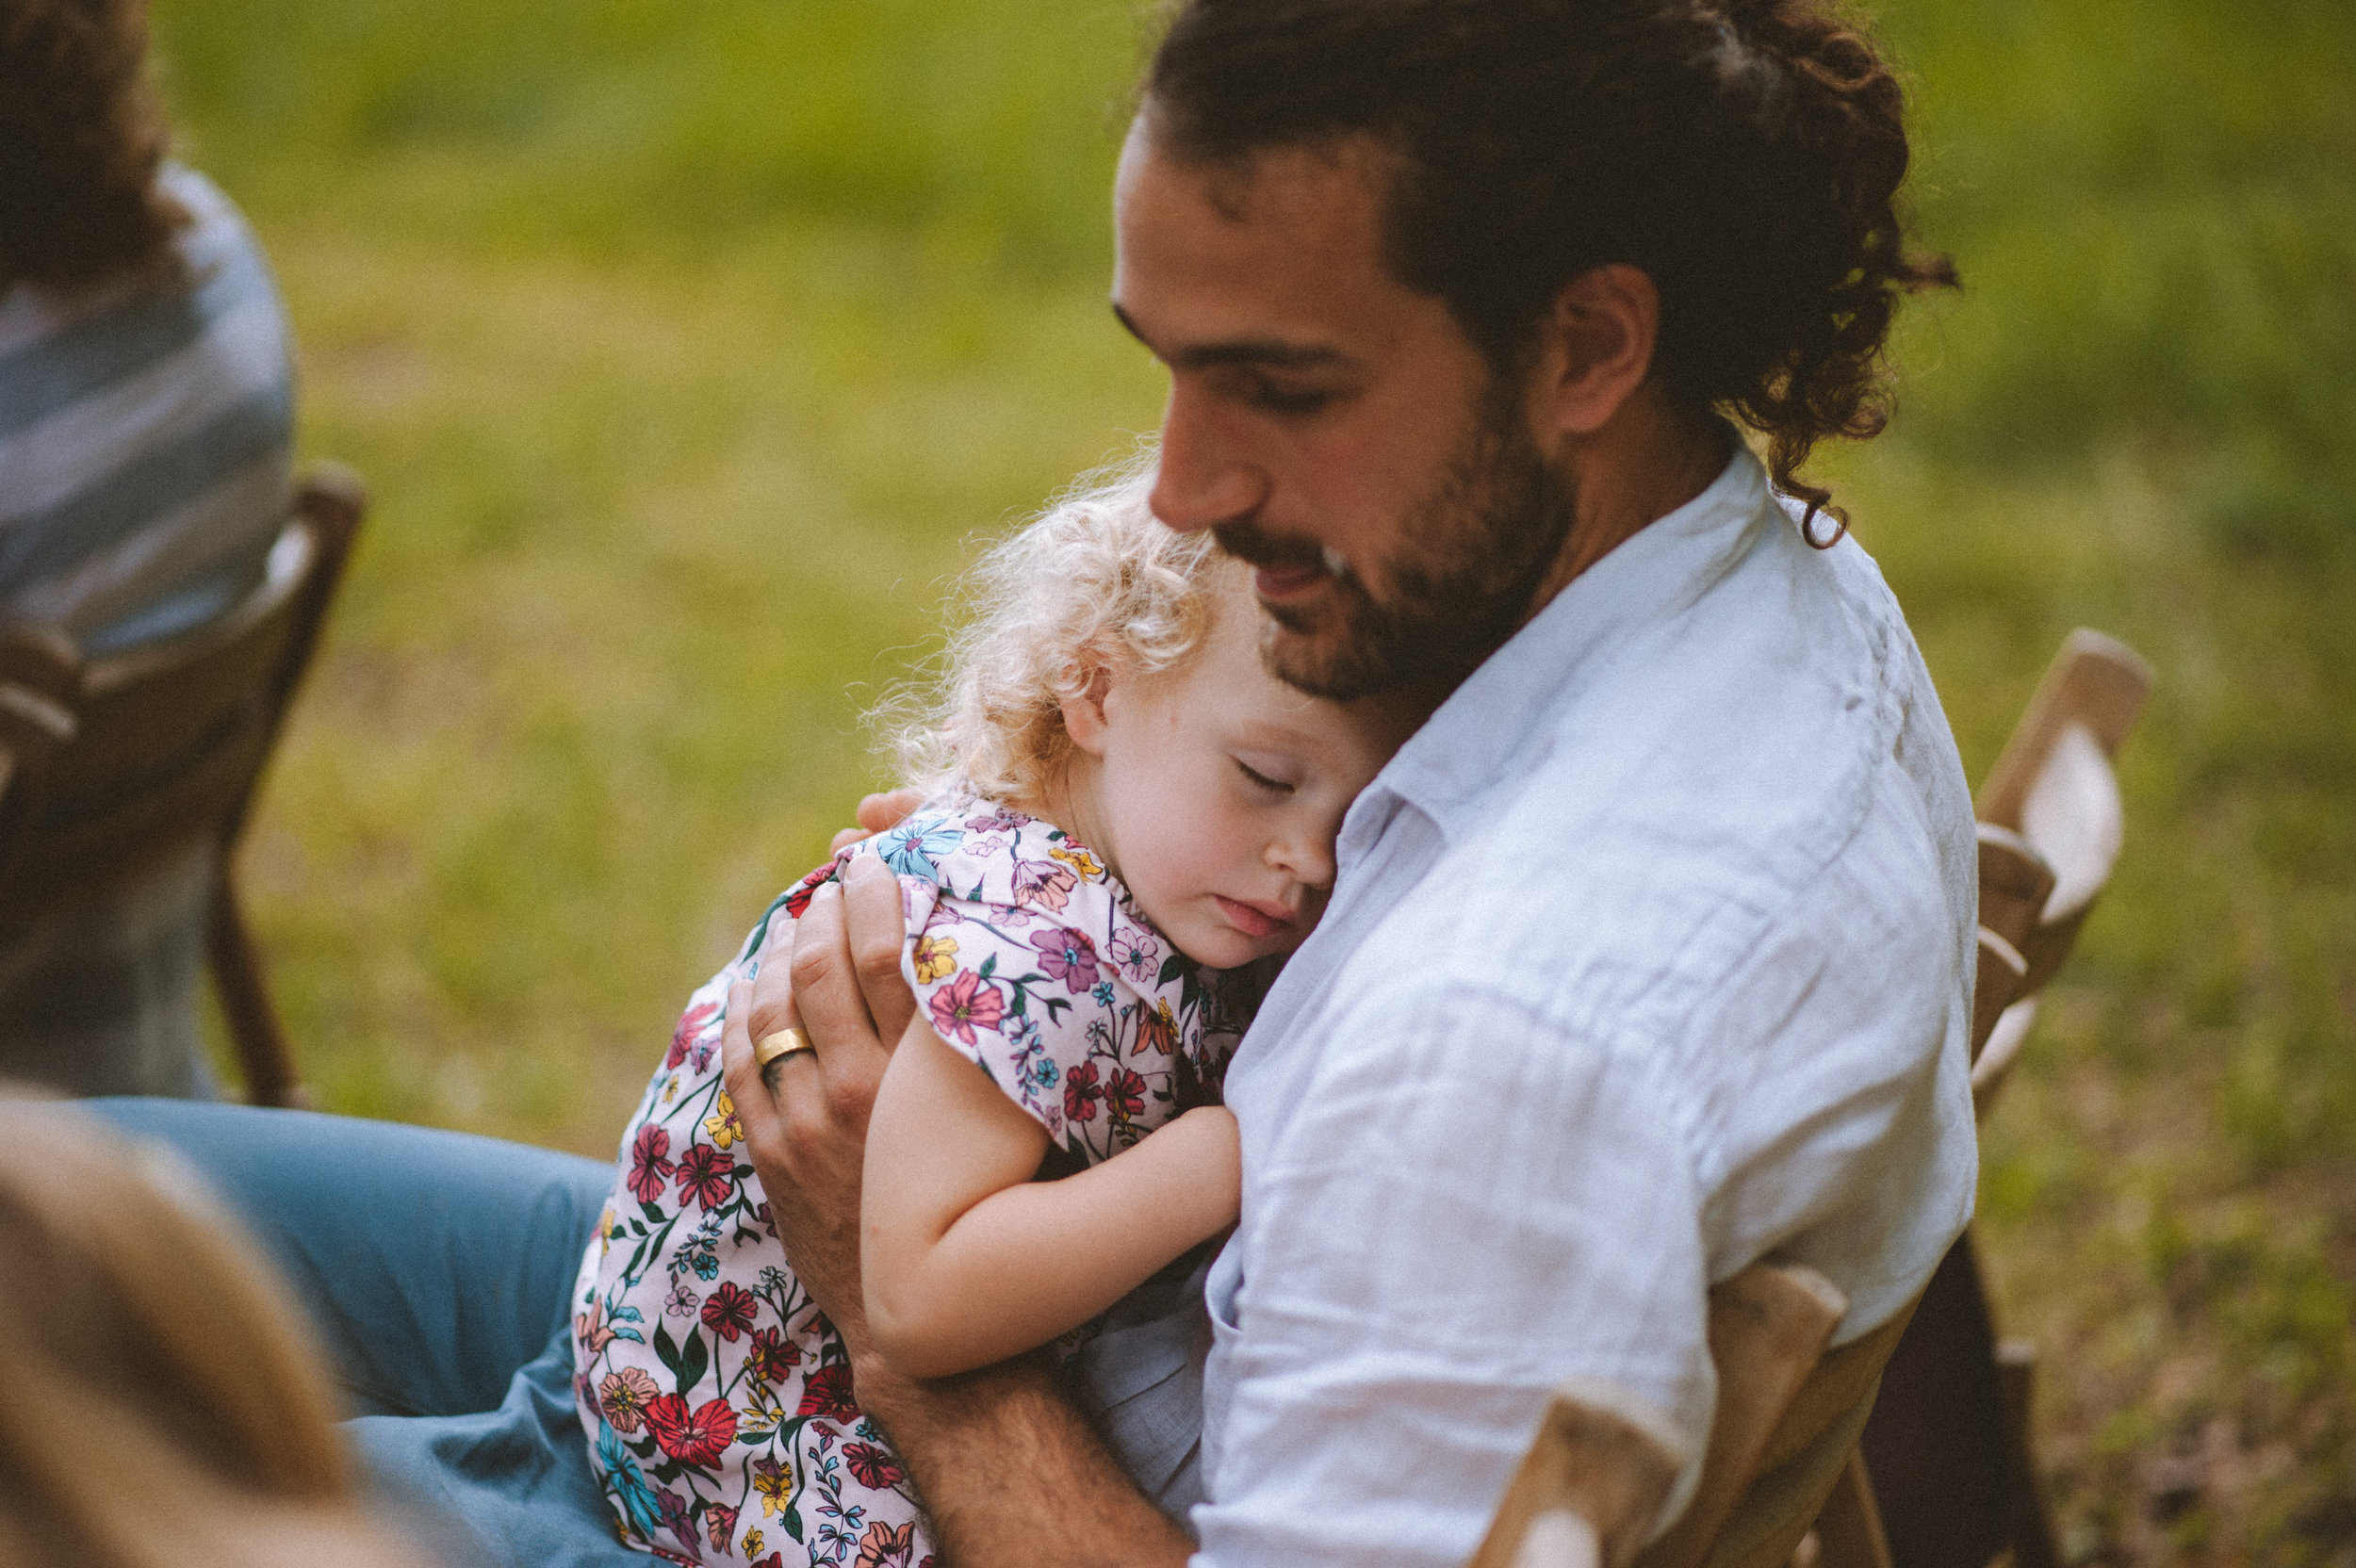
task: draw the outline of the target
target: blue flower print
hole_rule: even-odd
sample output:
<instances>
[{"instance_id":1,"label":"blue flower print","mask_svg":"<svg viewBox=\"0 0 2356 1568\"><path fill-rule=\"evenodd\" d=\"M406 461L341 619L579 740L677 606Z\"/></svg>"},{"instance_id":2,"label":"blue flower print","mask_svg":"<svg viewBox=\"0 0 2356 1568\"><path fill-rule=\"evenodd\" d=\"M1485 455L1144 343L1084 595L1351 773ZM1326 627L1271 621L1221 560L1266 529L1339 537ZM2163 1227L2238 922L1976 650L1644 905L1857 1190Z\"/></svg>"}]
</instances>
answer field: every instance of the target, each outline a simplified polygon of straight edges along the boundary
<instances>
[{"instance_id":1,"label":"blue flower print","mask_svg":"<svg viewBox=\"0 0 2356 1568\"><path fill-rule=\"evenodd\" d=\"M897 874L917 876L938 884L942 879L934 857L944 856L958 846L965 836L955 826L935 817L914 818L878 837L875 847L882 859Z\"/></svg>"},{"instance_id":2,"label":"blue flower print","mask_svg":"<svg viewBox=\"0 0 2356 1568\"><path fill-rule=\"evenodd\" d=\"M643 1535L651 1537L663 1525L663 1516L651 1485L647 1482L634 1459L610 1426L600 1423L597 1444L598 1458L605 1470L607 1488L615 1495L631 1521Z\"/></svg>"}]
</instances>

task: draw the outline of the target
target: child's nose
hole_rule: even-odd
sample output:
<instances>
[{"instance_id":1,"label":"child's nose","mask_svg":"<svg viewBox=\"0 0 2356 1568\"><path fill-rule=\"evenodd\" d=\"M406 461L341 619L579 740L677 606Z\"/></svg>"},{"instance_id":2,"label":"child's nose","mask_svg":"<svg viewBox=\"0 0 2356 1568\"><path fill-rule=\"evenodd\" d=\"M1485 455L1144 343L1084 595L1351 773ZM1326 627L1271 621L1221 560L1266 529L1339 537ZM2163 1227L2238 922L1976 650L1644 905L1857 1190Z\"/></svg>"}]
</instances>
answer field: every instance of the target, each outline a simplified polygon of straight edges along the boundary
<instances>
[{"instance_id":1,"label":"child's nose","mask_svg":"<svg viewBox=\"0 0 2356 1568\"><path fill-rule=\"evenodd\" d=\"M1323 834L1282 836L1268 845L1268 861L1272 868L1283 872L1308 888L1317 890L1330 888L1336 874L1332 840Z\"/></svg>"}]
</instances>

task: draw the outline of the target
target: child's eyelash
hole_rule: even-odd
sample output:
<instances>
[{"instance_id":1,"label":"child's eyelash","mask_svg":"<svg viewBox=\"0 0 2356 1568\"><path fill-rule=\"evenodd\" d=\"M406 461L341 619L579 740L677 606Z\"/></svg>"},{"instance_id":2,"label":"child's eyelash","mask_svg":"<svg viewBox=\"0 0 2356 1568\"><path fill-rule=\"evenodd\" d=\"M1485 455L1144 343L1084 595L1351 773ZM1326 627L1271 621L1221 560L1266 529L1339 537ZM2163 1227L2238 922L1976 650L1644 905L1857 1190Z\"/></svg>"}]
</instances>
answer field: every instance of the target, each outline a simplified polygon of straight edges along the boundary
<instances>
[{"instance_id":1,"label":"child's eyelash","mask_svg":"<svg viewBox=\"0 0 2356 1568\"><path fill-rule=\"evenodd\" d=\"M1289 794L1295 790L1293 785L1267 776L1238 759L1235 759L1235 764L1247 778L1256 785L1272 792Z\"/></svg>"}]
</instances>

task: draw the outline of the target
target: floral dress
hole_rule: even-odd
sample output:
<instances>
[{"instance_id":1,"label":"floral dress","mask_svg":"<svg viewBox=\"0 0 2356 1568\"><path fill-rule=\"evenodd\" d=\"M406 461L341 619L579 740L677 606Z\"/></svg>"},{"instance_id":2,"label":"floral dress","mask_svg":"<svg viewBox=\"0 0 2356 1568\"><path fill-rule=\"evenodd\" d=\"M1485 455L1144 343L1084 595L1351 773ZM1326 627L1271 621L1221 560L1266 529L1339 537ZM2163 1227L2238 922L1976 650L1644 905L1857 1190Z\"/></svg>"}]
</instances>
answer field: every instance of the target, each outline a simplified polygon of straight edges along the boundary
<instances>
[{"instance_id":1,"label":"floral dress","mask_svg":"<svg viewBox=\"0 0 2356 1568\"><path fill-rule=\"evenodd\" d=\"M1216 1102L1219 1076L1246 1020L1235 1015L1247 987L1194 966L1154 931L1094 855L1053 825L965 795L937 802L812 872L765 911L737 958L694 995L622 1142L615 1189L582 1261L575 1299L576 1400L624 1542L674 1562L916 1568L933 1558L907 1470L857 1406L845 1348L787 1264L721 1075L719 1049L728 987L752 964L772 917L794 918L852 854L877 855L897 873L908 920L902 968L930 1025L1047 1130L1057 1174L1108 1158L1190 1104Z\"/></svg>"}]
</instances>

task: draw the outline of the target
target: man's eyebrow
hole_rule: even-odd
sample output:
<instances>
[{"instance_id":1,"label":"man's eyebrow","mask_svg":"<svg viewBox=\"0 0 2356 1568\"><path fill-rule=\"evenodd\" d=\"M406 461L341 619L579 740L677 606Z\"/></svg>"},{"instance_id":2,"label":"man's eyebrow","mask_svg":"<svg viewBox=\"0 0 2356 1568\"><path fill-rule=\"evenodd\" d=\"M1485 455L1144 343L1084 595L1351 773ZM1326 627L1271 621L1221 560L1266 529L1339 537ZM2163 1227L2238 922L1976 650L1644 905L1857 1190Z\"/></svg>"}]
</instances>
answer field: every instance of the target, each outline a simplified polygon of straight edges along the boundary
<instances>
[{"instance_id":1,"label":"man's eyebrow","mask_svg":"<svg viewBox=\"0 0 2356 1568\"><path fill-rule=\"evenodd\" d=\"M1148 339L1122 307L1115 302L1111 309L1125 329L1172 369L1195 369L1241 365L1287 369L1315 368L1346 362L1348 355L1329 346L1293 344L1275 339L1250 338L1163 350Z\"/></svg>"}]
</instances>

